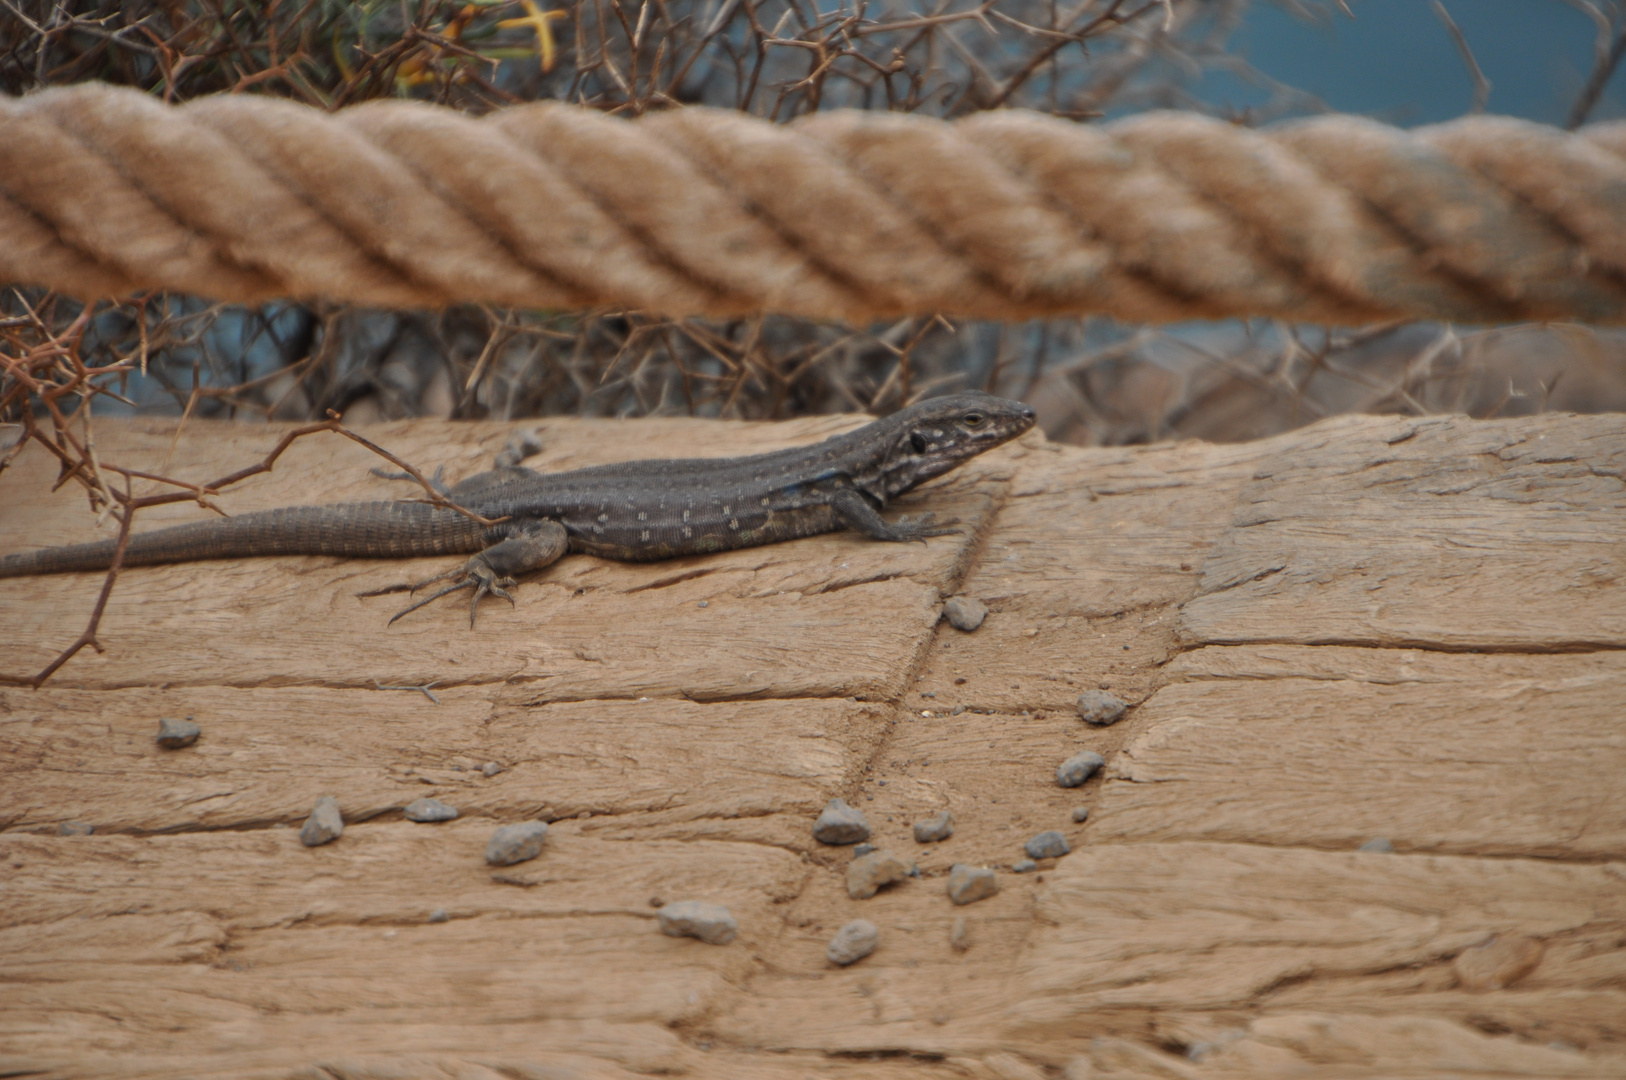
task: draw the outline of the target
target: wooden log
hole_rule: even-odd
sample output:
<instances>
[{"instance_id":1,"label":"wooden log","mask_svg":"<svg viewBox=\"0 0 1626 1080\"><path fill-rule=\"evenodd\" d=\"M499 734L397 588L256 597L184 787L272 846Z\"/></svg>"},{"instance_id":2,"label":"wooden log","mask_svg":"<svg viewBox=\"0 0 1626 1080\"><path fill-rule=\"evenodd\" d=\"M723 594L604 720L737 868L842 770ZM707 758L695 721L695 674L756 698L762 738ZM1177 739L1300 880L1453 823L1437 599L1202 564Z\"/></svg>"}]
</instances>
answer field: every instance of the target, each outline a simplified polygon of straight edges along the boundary
<instances>
[{"instance_id":1,"label":"wooden log","mask_svg":"<svg viewBox=\"0 0 1626 1080\"><path fill-rule=\"evenodd\" d=\"M1619 1076L1626 1071L1626 867L1621 726L1626 433L1617 417L1544 416L1511 421L1342 417L1260 443L1076 450L1029 436L918 492L905 507L958 514L968 531L921 545L880 545L846 534L643 567L573 556L520 588L516 609L493 603L471 633L461 604L432 607L386 629L395 601L354 592L443 569L437 560L264 559L130 570L121 575L100 638L41 691L0 691L0 1070L80 1077L534 1077L1130 1078L1365 1077ZM547 420L542 469L671 454L728 454L809 442L857 421L828 417L779 425ZM100 459L202 480L263 455L276 427L98 421ZM98 576L9 580L0 592L0 664L26 673L78 634ZM221 504L235 510L405 491L367 475L370 455L346 441L306 442ZM100 535L71 486L51 495L51 463L30 451L0 476L0 552ZM921 874L854 901L843 886L851 849L814 842L812 818L834 796L865 812L876 844L918 863ZM368 435L452 481L484 467L511 433L506 425L383 424ZM739 921L739 938L721 947L658 933L655 901L720 901ZM483 862L495 827L538 817L553 823L538 859L502 869ZM349 826L337 842L307 850L294 829L323 794L336 796ZM824 959L829 937L856 917L880 928L877 951L846 969ZM995 867L999 893L962 908L948 902L945 878L957 863ZM1073 704L1084 689L1116 693L1130 708L1112 727L1087 727ZM1055 766L1080 749L1101 752L1109 766L1079 789L1056 786ZM973 634L937 622L943 598L979 597L992 612ZM1028 837L1060 830L1073 853L1015 873ZM204 732L190 748L158 748L157 718L192 715ZM420 795L457 807L457 821L416 825L401 810ZM910 823L948 809L954 836L919 846ZM145 528L206 513L180 505L142 515ZM1352 850L1381 836L1397 854Z\"/></svg>"}]
</instances>

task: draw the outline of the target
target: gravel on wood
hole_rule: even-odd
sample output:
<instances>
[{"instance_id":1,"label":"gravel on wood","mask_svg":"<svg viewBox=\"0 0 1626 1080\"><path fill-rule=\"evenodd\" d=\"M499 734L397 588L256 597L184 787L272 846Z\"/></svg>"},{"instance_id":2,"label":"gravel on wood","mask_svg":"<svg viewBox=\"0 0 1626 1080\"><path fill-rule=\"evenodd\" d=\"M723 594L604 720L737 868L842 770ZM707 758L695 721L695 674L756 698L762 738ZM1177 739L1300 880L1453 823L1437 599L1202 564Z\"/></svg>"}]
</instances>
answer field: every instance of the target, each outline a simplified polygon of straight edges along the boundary
<instances>
[{"instance_id":1,"label":"gravel on wood","mask_svg":"<svg viewBox=\"0 0 1626 1080\"><path fill-rule=\"evenodd\" d=\"M1058 830L1048 830L1039 833L1029 839L1024 846L1025 853L1032 859L1059 858L1069 853L1071 849L1066 837Z\"/></svg>"},{"instance_id":2,"label":"gravel on wood","mask_svg":"<svg viewBox=\"0 0 1626 1080\"><path fill-rule=\"evenodd\" d=\"M818 817L813 828L813 836L819 842L831 845L844 845L868 840L871 834L870 827L862 811L849 805L845 800L838 798L830 801Z\"/></svg>"},{"instance_id":3,"label":"gravel on wood","mask_svg":"<svg viewBox=\"0 0 1626 1080\"><path fill-rule=\"evenodd\" d=\"M961 595L949 598L944 604L943 613L953 627L963 632L975 631L984 621L989 611L988 607L981 601L971 597Z\"/></svg>"},{"instance_id":4,"label":"gravel on wood","mask_svg":"<svg viewBox=\"0 0 1626 1080\"><path fill-rule=\"evenodd\" d=\"M998 890L997 877L993 869L956 864L951 869L946 889L950 898L956 905L965 905L994 895Z\"/></svg>"},{"instance_id":5,"label":"gravel on wood","mask_svg":"<svg viewBox=\"0 0 1626 1080\"><path fill-rule=\"evenodd\" d=\"M491 778L497 775L503 771L502 767L499 763L492 761L482 765L480 771L485 778Z\"/></svg>"},{"instance_id":6,"label":"gravel on wood","mask_svg":"<svg viewBox=\"0 0 1626 1080\"><path fill-rule=\"evenodd\" d=\"M966 919L962 916L956 916L951 926L950 937L950 945L956 953L964 953L970 946L970 941Z\"/></svg>"},{"instance_id":7,"label":"gravel on wood","mask_svg":"<svg viewBox=\"0 0 1626 1080\"><path fill-rule=\"evenodd\" d=\"M848 867L846 877L846 886L850 897L854 899L867 899L874 896L882 887L910 876L915 867L889 851L875 851L853 860Z\"/></svg>"},{"instance_id":8,"label":"gravel on wood","mask_svg":"<svg viewBox=\"0 0 1626 1080\"><path fill-rule=\"evenodd\" d=\"M436 799L424 797L414 800L405 807L404 814L408 820L423 823L436 823L452 820L458 818L458 810Z\"/></svg>"},{"instance_id":9,"label":"gravel on wood","mask_svg":"<svg viewBox=\"0 0 1626 1080\"><path fill-rule=\"evenodd\" d=\"M1083 823L1088 819L1089 813L1089 808L1084 806L1074 807L1071 813L1071 818L1074 823Z\"/></svg>"},{"instance_id":10,"label":"gravel on wood","mask_svg":"<svg viewBox=\"0 0 1626 1080\"><path fill-rule=\"evenodd\" d=\"M917 821L913 825L913 834L916 841L923 844L941 841L950 838L954 832L954 819L950 811L944 810L933 817Z\"/></svg>"},{"instance_id":11,"label":"gravel on wood","mask_svg":"<svg viewBox=\"0 0 1626 1080\"><path fill-rule=\"evenodd\" d=\"M1357 850L1362 852L1377 853L1393 853L1395 849L1392 843L1388 838L1378 837L1361 844Z\"/></svg>"},{"instance_id":12,"label":"gravel on wood","mask_svg":"<svg viewBox=\"0 0 1626 1080\"><path fill-rule=\"evenodd\" d=\"M843 925L827 945L826 956L829 961L839 966L847 966L867 956L875 950L879 941L879 929L868 920L858 919Z\"/></svg>"},{"instance_id":13,"label":"gravel on wood","mask_svg":"<svg viewBox=\"0 0 1626 1080\"><path fill-rule=\"evenodd\" d=\"M441 908L433 911L430 915L428 921L432 924L444 923L450 921L450 917L448 913L445 909Z\"/></svg>"},{"instance_id":14,"label":"gravel on wood","mask_svg":"<svg viewBox=\"0 0 1626 1080\"><path fill-rule=\"evenodd\" d=\"M317 801L311 813L299 832L301 843L308 847L320 846L338 838L343 834L344 824L338 802L333 796L322 796Z\"/></svg>"},{"instance_id":15,"label":"gravel on wood","mask_svg":"<svg viewBox=\"0 0 1626 1080\"><path fill-rule=\"evenodd\" d=\"M1023 858L1013 863L1011 869L1016 873L1022 874L1031 872L1037 869L1038 864L1032 858Z\"/></svg>"},{"instance_id":16,"label":"gravel on wood","mask_svg":"<svg viewBox=\"0 0 1626 1080\"><path fill-rule=\"evenodd\" d=\"M1104 758L1098 753L1091 751L1083 751L1071 757L1058 766L1056 773L1056 781L1059 786L1069 788L1080 786L1105 764Z\"/></svg>"},{"instance_id":17,"label":"gravel on wood","mask_svg":"<svg viewBox=\"0 0 1626 1080\"><path fill-rule=\"evenodd\" d=\"M180 749L191 745L196 742L201 733L201 727L190 719L160 718L159 729L156 739L158 746L167 749Z\"/></svg>"},{"instance_id":18,"label":"gravel on wood","mask_svg":"<svg viewBox=\"0 0 1626 1080\"><path fill-rule=\"evenodd\" d=\"M59 823L56 832L58 836L85 836L94 834L94 826L88 823L74 821Z\"/></svg>"},{"instance_id":19,"label":"gravel on wood","mask_svg":"<svg viewBox=\"0 0 1626 1080\"><path fill-rule=\"evenodd\" d=\"M675 937L693 937L709 944L722 945L734 940L737 935L738 922L724 905L709 902L689 900L669 903L660 908L657 914L662 934Z\"/></svg>"},{"instance_id":20,"label":"gravel on wood","mask_svg":"<svg viewBox=\"0 0 1626 1080\"><path fill-rule=\"evenodd\" d=\"M1089 690L1082 692L1077 700L1077 709L1082 721L1094 726L1108 726L1121 719L1127 708L1127 703L1110 693L1099 690Z\"/></svg>"},{"instance_id":21,"label":"gravel on wood","mask_svg":"<svg viewBox=\"0 0 1626 1080\"><path fill-rule=\"evenodd\" d=\"M541 853L549 825L540 821L529 821L500 827L493 834L485 850L485 859L488 864L498 866L507 866L534 859Z\"/></svg>"}]
</instances>

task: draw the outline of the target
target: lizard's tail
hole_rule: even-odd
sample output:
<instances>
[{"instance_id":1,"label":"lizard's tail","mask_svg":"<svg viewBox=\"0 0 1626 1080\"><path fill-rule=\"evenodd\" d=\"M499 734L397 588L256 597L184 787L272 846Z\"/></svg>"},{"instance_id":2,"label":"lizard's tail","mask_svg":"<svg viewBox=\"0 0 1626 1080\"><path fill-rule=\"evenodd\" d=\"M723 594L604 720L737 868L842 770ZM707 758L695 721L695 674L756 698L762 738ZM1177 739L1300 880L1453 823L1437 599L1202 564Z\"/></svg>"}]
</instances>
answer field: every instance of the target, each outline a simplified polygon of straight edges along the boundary
<instances>
[{"instance_id":1,"label":"lizard's tail","mask_svg":"<svg viewBox=\"0 0 1626 1080\"><path fill-rule=\"evenodd\" d=\"M416 502L383 501L282 508L181 525L130 536L123 563L128 566L200 560L291 554L313 554L358 557L391 558L477 552L501 536L452 510ZM0 578L52 573L101 570L109 567L117 542L106 540L44 549L0 557Z\"/></svg>"}]
</instances>

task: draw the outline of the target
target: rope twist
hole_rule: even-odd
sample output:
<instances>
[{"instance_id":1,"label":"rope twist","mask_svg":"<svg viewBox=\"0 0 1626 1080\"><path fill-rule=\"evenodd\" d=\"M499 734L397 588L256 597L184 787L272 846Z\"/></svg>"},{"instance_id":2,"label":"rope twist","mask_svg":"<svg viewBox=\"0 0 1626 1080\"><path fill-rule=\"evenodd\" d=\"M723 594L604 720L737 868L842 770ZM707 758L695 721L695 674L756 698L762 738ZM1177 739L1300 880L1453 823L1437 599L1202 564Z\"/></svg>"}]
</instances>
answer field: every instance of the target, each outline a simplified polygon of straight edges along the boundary
<instances>
[{"instance_id":1,"label":"rope twist","mask_svg":"<svg viewBox=\"0 0 1626 1080\"><path fill-rule=\"evenodd\" d=\"M1338 324L1421 317L1473 322L1561 319L1626 323L1626 123L1597 124L1576 134L1508 118L1476 117L1407 132L1350 116L1327 116L1254 131L1187 113L1158 112L1097 126L1013 110L951 122L894 113L835 111L777 125L732 112L689 107L629 121L558 103L525 104L480 118L422 104L378 101L331 114L276 99L224 95L169 107L138 91L88 83L0 101L0 280L42 285L88 299L164 287L240 303L320 297L379 307L437 307L462 300L536 309L632 308L679 316L775 312L856 322L934 311L993 320L1096 312L1139 322L1254 315Z\"/></svg>"}]
</instances>

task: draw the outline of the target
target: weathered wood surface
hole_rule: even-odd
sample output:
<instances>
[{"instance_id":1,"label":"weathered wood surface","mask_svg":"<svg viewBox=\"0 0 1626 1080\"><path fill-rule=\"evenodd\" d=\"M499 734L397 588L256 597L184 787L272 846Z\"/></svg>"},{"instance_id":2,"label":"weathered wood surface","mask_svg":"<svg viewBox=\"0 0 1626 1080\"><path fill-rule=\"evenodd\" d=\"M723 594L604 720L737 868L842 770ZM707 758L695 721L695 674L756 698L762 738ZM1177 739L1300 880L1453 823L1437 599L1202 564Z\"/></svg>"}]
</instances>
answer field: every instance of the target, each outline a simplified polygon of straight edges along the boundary
<instances>
[{"instance_id":1,"label":"weathered wood surface","mask_svg":"<svg viewBox=\"0 0 1626 1080\"><path fill-rule=\"evenodd\" d=\"M1028 437L909 499L967 521L965 534L894 547L847 535L641 567L573 556L468 627L462 604L437 605L386 629L397 598L356 599L361 590L440 571L441 563L288 558L136 569L121 576L101 638L42 690L0 689L0 1071L57 1077L626 1078L636 1076L901 1079L1626 1076L1626 465L1626 421L1615 415L1498 422L1345 417L1261 443L1080 451ZM540 469L674 453L737 453L804 442L853 422L829 418L781 425L548 421ZM274 434L261 426L100 424L99 456L200 481L259 458ZM97 575L9 580L0 591L0 669L26 674L75 637L95 598ZM230 511L404 490L368 476L365 450L326 435L299 442L273 473L220 500ZM0 552L98 535L71 485L52 495L50 463L30 452L0 477ZM812 816L837 794L866 810L880 845L918 861L922 875L857 902L843 888L848 852L811 841ZM377 441L454 479L485 466L509 427L413 423L371 429ZM740 939L722 948L658 934L652 900L723 901L740 920ZM554 822L540 859L495 872L480 857L493 826L538 817ZM857 916L882 928L878 952L846 970L823 959L832 932ZM948 903L944 879L958 861L999 868L1000 894L962 909ZM293 831L321 794L337 796L349 825L339 842L305 850ZM1010 872L1025 839L1046 828L1066 833L1075 852L1028 875ZM1115 727L1085 728L1072 705L1085 688L1107 688L1135 706ZM973 635L936 622L942 597L964 590L994 610ZM1109 767L1079 790L1057 788L1054 766L1080 748L1101 751ZM193 748L162 752L152 739L162 715L194 715L205 733ZM951 840L916 846L909 823L946 808L958 821ZM400 809L423 794L459 807L457 822L408 823ZM94 836L56 835L68 821L95 825ZM204 512L169 506L143 525ZM1381 836L1396 854L1352 850ZM950 947L957 916L970 948Z\"/></svg>"}]
</instances>

